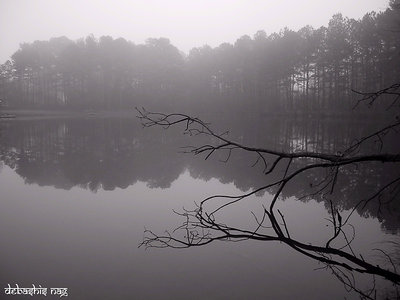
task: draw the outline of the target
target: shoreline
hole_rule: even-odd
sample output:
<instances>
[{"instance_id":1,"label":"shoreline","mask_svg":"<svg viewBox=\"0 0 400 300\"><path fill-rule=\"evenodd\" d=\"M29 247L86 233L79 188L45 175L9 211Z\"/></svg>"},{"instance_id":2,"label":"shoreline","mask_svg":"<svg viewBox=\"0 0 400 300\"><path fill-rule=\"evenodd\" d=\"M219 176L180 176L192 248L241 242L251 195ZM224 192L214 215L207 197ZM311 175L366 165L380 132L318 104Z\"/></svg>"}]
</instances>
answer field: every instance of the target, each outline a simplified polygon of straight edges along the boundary
<instances>
[{"instance_id":1,"label":"shoreline","mask_svg":"<svg viewBox=\"0 0 400 300\"><path fill-rule=\"evenodd\" d=\"M124 117L122 118L131 117L136 117L136 113L134 109L130 110L118 111L98 111L94 110L74 111L57 110L25 109L2 109L0 112L0 120L3 119L7 120L14 119L20 120L23 119L37 119L60 118L72 118L95 117ZM12 115L14 117L8 117Z\"/></svg>"},{"instance_id":2,"label":"shoreline","mask_svg":"<svg viewBox=\"0 0 400 300\"><path fill-rule=\"evenodd\" d=\"M0 109L0 120L40 119L57 118L136 118L137 114L134 108L122 110L85 110L81 111L65 110L28 109L13 109ZM243 112L242 117L251 117L256 116L264 118L289 118L301 120L319 120L346 120L350 119L360 121L367 121L372 117L376 120L387 120L388 118L395 117L395 114L380 112L370 112L366 111L360 112L355 111L341 112L282 112L276 111L278 112L262 112L258 113L250 112ZM229 110L225 111L206 112L209 116L216 115L220 116L226 114L227 116L233 114ZM199 114L203 116L204 112L194 112L186 113L193 116Z\"/></svg>"}]
</instances>

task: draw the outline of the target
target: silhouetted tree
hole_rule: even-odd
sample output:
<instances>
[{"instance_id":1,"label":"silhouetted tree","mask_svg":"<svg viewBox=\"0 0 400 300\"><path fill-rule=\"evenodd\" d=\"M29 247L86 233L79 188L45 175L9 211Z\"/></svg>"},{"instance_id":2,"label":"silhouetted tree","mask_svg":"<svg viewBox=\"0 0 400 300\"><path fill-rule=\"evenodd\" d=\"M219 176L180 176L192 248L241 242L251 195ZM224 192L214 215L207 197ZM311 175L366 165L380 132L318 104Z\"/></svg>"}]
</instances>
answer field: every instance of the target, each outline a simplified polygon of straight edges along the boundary
<instances>
[{"instance_id":1,"label":"silhouetted tree","mask_svg":"<svg viewBox=\"0 0 400 300\"><path fill-rule=\"evenodd\" d=\"M302 254L324 264L347 287L358 293L365 299L375 299L374 288L369 291L360 290L356 285L353 273L377 275L393 283L397 287L400 283L400 277L392 260L384 251L380 250L386 257L389 267L377 265L364 259L351 245L355 234L354 227L350 224L351 216L356 209L361 211L374 202L379 212L384 203L396 201L400 192L400 175L397 170L400 160L398 143L392 143L393 138L398 138L397 133L400 123L398 118L386 125L364 135L339 151L320 152L316 150L298 151L294 150L284 151L266 147L251 146L228 138L226 134L216 132L206 123L199 119L183 114L175 113L169 114L149 112L143 109L138 110L138 116L144 127L160 126L166 128L180 124L184 125L184 132L190 135L211 137L214 142L188 148L188 152L198 155L204 155L206 159L220 152L226 153L225 161L230 160L234 152L243 151L247 153L253 153L256 159L254 165L261 164L265 179L264 184L240 195L214 195L204 199L191 210L184 209L177 213L184 220L182 224L171 232L159 235L150 230L146 230L144 239L140 246L160 248L185 248L203 246L216 241L241 241L246 240L269 241L278 241L287 245ZM349 192L353 198L357 199L353 208L348 214L343 212L343 202L328 201L331 215L332 235L317 244L297 239L290 230L290 222L279 209L279 203L291 187L304 192L302 198L320 198L330 197L340 185L342 187L336 197L340 198ZM257 211L252 213L254 218L253 225L238 225L228 218L229 211L252 196L266 191L271 192L271 199L262 204ZM370 105L376 105L382 95L395 95L394 103L398 104L400 97L399 86L393 86L373 93L364 93L359 103L368 101ZM359 178L365 178L364 174L372 174L376 171L381 171L377 175L383 182L360 193L351 183L358 185ZM389 172L383 168L376 168L383 163L392 166L394 171ZM349 236L348 226L353 228L353 234ZM298 186L309 180L309 186ZM372 175L366 175L371 179Z\"/></svg>"}]
</instances>

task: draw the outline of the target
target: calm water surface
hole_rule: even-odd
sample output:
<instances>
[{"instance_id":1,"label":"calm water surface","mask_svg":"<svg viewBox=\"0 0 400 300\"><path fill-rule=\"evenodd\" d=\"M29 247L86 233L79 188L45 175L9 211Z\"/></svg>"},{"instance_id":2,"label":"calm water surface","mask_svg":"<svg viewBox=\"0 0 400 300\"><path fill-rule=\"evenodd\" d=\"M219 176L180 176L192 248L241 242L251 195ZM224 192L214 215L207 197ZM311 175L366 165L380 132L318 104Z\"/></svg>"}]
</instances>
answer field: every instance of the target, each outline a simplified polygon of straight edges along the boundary
<instances>
[{"instance_id":1,"label":"calm water surface","mask_svg":"<svg viewBox=\"0 0 400 300\"><path fill-rule=\"evenodd\" d=\"M183 250L138 248L145 227L161 233L179 225L182 220L171 211L193 206L193 202L214 194L238 194L264 183L259 167L251 168L252 159L239 153L227 163L179 153L180 147L197 142L172 130L142 129L134 119L98 119L29 120L0 122L1 133L0 212L0 236L2 247L0 255L0 285L3 289L7 284L23 286L68 287L69 299L338 299L358 299L357 295L347 293L343 286L328 270L317 270L321 265L279 243L260 242L218 243L203 247ZM265 144L284 147L333 150L341 147L349 127L343 125L343 130L312 124L302 126L275 121L268 129L253 131L241 127L232 138L251 144ZM329 234L327 204L319 198L298 201L300 189L295 185L278 205L292 229L292 236L311 242L325 241ZM391 241L397 241L398 215L394 213L375 214L372 208L362 216L356 213L351 222L357 230L353 248L363 253L364 257L376 258L378 253L368 250L379 247L393 252ZM248 199L232 212L228 219L245 226L254 221L250 211L256 211L272 197L267 193ZM351 209L351 195L355 192L347 181L342 187L344 215ZM366 126L352 126L352 131L362 133ZM361 288L371 282L362 277L358 280Z\"/></svg>"}]
</instances>

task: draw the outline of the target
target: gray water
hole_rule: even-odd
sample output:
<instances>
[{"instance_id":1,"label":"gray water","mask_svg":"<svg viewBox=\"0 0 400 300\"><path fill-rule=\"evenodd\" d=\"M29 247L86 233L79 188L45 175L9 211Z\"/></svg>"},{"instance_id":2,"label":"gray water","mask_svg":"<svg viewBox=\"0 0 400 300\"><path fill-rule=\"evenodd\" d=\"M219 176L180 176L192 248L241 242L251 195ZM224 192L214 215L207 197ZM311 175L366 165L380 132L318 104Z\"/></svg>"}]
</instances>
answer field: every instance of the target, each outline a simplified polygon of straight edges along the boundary
<instances>
[{"instance_id":1,"label":"gray water","mask_svg":"<svg viewBox=\"0 0 400 300\"><path fill-rule=\"evenodd\" d=\"M343 286L329 271L319 268L323 266L282 244L273 242L219 242L202 247L179 250L175 249L138 249L145 227L159 233L179 226L183 220L172 211L194 207L194 202L214 194L236 195L257 187L265 181L258 167L251 167L254 159L238 152L225 164L218 157L205 161L203 157L179 153L182 146L201 143L201 139L185 136L178 130L142 129L136 119L97 118L89 119L46 119L1 121L0 126L1 132L0 213L0 237L2 248L0 255L0 286L5 289L7 285L25 287L68 287L69 299L339 299L359 299L356 294L347 292ZM362 133L365 128L363 124L343 127L311 124L298 124L276 119L273 126L260 125L256 131L240 127L231 137L245 143L265 145L281 148L332 150L339 148L350 138L345 138L350 130L351 134ZM300 240L318 243L330 236L328 204L318 198L299 201L301 190L297 185L288 190L278 205L287 220L292 235ZM352 216L351 224L357 229L353 247L365 257L382 262L373 247L393 251L388 241L398 241L398 218L396 213L384 211L379 215L371 208L364 213L359 211ZM227 220L243 226L255 226L251 211L256 212L271 199L269 191L247 199L232 210ZM343 216L352 209L351 193L361 193L350 188L348 182L338 184L341 189ZM371 286L370 278L360 277L357 282L362 289ZM2 289L1 299L17 299L17 296L5 296ZM222 122L221 127L230 125Z\"/></svg>"}]
</instances>

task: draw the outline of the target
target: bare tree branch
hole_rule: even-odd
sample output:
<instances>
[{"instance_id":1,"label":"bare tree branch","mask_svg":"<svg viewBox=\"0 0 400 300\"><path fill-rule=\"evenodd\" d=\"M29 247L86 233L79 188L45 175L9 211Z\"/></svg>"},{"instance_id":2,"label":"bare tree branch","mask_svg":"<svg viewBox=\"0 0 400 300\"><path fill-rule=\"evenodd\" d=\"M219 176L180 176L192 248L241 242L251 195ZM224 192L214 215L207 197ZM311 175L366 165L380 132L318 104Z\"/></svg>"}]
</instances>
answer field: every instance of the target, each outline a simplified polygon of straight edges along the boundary
<instances>
[{"instance_id":1,"label":"bare tree branch","mask_svg":"<svg viewBox=\"0 0 400 300\"><path fill-rule=\"evenodd\" d=\"M362 96L363 97L359 99L354 106L354 108L358 106L359 104L363 102L367 102L369 106L373 105L376 100L383 95L387 95L396 96L394 100L390 106L387 108L390 109L400 98L400 83L396 83L386 88L382 89L378 91L370 92L363 92L357 91L352 89L353 92L357 94Z\"/></svg>"},{"instance_id":2,"label":"bare tree branch","mask_svg":"<svg viewBox=\"0 0 400 300\"><path fill-rule=\"evenodd\" d=\"M348 216L344 217L330 200L330 209L331 217L328 221L333 225L333 234L319 245L297 240L290 232L287 219L277 207L277 203L288 184L312 170L326 170L326 176L315 185L309 187L317 190L307 195L311 196L325 192L332 194L339 178L346 166L375 163L385 163L396 164L400 162L400 155L396 153L369 153L363 154L360 150L366 143L375 138L381 143L388 131L396 129L400 124L399 120L360 139L342 151L335 154L305 151L277 151L273 149L247 146L229 139L226 132L220 134L213 131L208 123L204 122L198 118L176 113L169 114L149 112L143 108L137 110L139 119L144 127L160 126L166 128L180 124L184 125L183 134L210 136L217 144L209 143L198 146L188 147L186 152L196 155L204 155L206 160L219 151L227 151L226 163L230 158L234 149L256 154L254 166L262 162L264 175L272 175L281 161L285 162L282 176L248 192L240 195L214 195L202 200L194 210L178 213L184 220L183 224L174 230L174 236L167 232L160 235L146 229L144 239L140 245L146 248L162 248L166 247L179 248L186 248L206 245L215 241L233 241L252 240L278 242L284 243L298 252L324 264L350 290L357 291L364 299L375 299L374 288L366 292L356 288L353 272L379 276L397 285L400 284L400 277L392 261L393 270L388 270L364 260L363 256L355 252L351 245L355 235L355 228L348 222L355 209L365 208L366 204L377 198L400 181L400 174L394 179L378 189L374 194L358 203ZM273 193L271 202L259 209L263 214L258 218L255 213L251 213L256 223L253 229L239 228L223 222L221 218L224 211L260 192L268 190ZM373 103L379 95L396 93L399 86L395 85L379 93L366 95L361 101L369 100ZM345 225L352 229L352 236L348 238L344 229Z\"/></svg>"}]
</instances>

